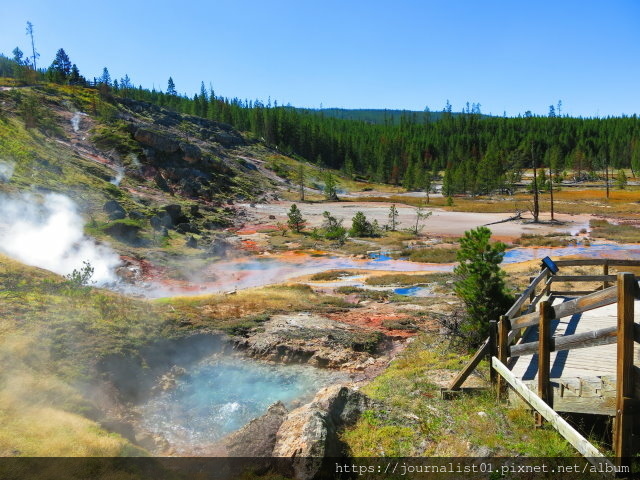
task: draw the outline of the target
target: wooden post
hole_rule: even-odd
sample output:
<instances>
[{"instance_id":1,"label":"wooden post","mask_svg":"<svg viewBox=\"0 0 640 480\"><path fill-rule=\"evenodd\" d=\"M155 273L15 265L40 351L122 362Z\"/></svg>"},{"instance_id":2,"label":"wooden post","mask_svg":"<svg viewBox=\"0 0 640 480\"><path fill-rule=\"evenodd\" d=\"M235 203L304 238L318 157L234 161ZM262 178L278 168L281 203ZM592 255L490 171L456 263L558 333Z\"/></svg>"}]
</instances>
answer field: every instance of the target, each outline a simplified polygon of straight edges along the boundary
<instances>
[{"instance_id":1,"label":"wooden post","mask_svg":"<svg viewBox=\"0 0 640 480\"><path fill-rule=\"evenodd\" d=\"M491 359L498 354L497 342L498 330L497 320L491 320L489 323L489 347L488 352L490 367L490 381L493 388L495 388L497 384L497 373L493 367Z\"/></svg>"},{"instance_id":2,"label":"wooden post","mask_svg":"<svg viewBox=\"0 0 640 480\"><path fill-rule=\"evenodd\" d=\"M551 337L549 303L545 301L540 303L539 312L539 331L538 354L538 396L546 403L552 407L552 401L549 375L550 373L550 349ZM540 414L536 413L536 426L542 426L544 419Z\"/></svg>"},{"instance_id":3,"label":"wooden post","mask_svg":"<svg viewBox=\"0 0 640 480\"><path fill-rule=\"evenodd\" d=\"M614 429L613 442L617 465L626 465L633 453L633 416L629 409L634 392L633 379L634 329L634 308L635 278L632 273L617 273L618 298L617 347L617 377L616 400L616 416Z\"/></svg>"},{"instance_id":4,"label":"wooden post","mask_svg":"<svg viewBox=\"0 0 640 480\"><path fill-rule=\"evenodd\" d=\"M508 354L508 350L510 323L509 317L502 315L498 324L498 360L503 364L507 364ZM506 400L507 394L507 382L502 376L498 376L498 381L497 396L499 401Z\"/></svg>"},{"instance_id":5,"label":"wooden post","mask_svg":"<svg viewBox=\"0 0 640 480\"><path fill-rule=\"evenodd\" d=\"M532 289L531 293L530 291L529 300L530 304L532 303L535 298L535 289ZM529 284L533 283L533 282L535 279L535 277L529 277Z\"/></svg>"},{"instance_id":6,"label":"wooden post","mask_svg":"<svg viewBox=\"0 0 640 480\"><path fill-rule=\"evenodd\" d=\"M603 275L609 275L609 265L607 260L605 258L603 266ZM603 284L603 289L605 289L609 287L609 283L606 281L604 281Z\"/></svg>"}]
</instances>

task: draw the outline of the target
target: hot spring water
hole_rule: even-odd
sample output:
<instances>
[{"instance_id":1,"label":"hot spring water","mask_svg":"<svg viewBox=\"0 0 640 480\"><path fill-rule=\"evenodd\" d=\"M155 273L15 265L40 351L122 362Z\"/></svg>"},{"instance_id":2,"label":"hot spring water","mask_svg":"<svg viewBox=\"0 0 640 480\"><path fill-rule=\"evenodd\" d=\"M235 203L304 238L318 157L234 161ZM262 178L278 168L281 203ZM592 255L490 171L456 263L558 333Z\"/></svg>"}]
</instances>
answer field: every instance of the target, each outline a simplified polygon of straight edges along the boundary
<instances>
[{"instance_id":1,"label":"hot spring water","mask_svg":"<svg viewBox=\"0 0 640 480\"><path fill-rule=\"evenodd\" d=\"M177 453L187 453L195 448L215 443L227 434L239 429L251 420L264 414L270 405L278 401L282 402L290 409L310 400L318 390L333 383L347 380L346 374L320 369L305 365L275 365L249 359L236 355L218 354L191 367L186 375L178 379L175 388L162 392L140 407L143 428L151 433L163 436Z\"/></svg>"}]
</instances>

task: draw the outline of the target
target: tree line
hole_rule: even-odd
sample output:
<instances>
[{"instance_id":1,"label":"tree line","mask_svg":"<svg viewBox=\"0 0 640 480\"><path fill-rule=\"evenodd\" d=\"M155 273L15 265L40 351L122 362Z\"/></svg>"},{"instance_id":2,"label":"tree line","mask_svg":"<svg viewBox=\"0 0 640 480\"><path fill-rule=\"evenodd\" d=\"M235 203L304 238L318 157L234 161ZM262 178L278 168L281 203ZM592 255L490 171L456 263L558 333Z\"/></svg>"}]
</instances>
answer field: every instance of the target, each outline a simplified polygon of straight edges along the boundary
<instances>
[{"instance_id":1,"label":"tree line","mask_svg":"<svg viewBox=\"0 0 640 480\"><path fill-rule=\"evenodd\" d=\"M280 105L276 102L222 97L202 82L199 92L192 96L178 93L174 80L169 78L166 91L136 87L128 75L114 80L105 66L101 76L91 81L84 77L62 47L58 50L50 66L39 70L35 68L36 51L27 59L17 46L12 57L0 56L0 76L13 77L23 83L42 81L84 86L96 86L114 95L148 102L184 113L228 124L265 142L283 153L298 156L324 167L339 169L349 176L398 185L414 190L430 190L435 179L441 179L445 195L465 194L478 195L512 191L520 181L524 169L543 168L550 170L554 181L569 179L579 182L600 177L606 172L630 167L636 176L640 175L640 123L636 115L604 118L577 118L557 115L560 108L551 107L548 116L536 116L528 112L517 117L481 115L479 103L456 114L448 102L442 112L401 113L400 117L377 124L365 121L339 118L316 111Z\"/></svg>"}]
</instances>

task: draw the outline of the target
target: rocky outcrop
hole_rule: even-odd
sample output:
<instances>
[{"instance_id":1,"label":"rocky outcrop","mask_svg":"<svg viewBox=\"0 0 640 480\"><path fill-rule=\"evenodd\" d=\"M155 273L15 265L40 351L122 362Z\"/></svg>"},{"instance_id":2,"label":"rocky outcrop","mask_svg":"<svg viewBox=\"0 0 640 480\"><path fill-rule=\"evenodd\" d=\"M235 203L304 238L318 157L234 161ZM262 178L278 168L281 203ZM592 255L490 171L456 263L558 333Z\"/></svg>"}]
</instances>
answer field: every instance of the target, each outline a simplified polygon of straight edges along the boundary
<instances>
[{"instance_id":1,"label":"rocky outcrop","mask_svg":"<svg viewBox=\"0 0 640 480\"><path fill-rule=\"evenodd\" d=\"M358 366L367 364L372 358L368 352L358 350L360 345L376 342L382 339L382 335L351 325L335 321L319 315L303 313L292 315L275 315L262 325L262 331L256 333L247 338L234 338L236 348L243 349L247 355L265 360L283 363L304 363L323 368L337 368L348 367L359 370Z\"/></svg>"},{"instance_id":2,"label":"rocky outcrop","mask_svg":"<svg viewBox=\"0 0 640 480\"><path fill-rule=\"evenodd\" d=\"M312 479L321 468L324 457L340 457L344 456L343 446L339 438L339 432L345 427L353 425L364 411L374 406L372 400L354 388L344 385L334 385L320 390L312 402L297 409L288 414L277 432L273 453L273 457L284 457L294 459L293 466L295 479Z\"/></svg>"},{"instance_id":3,"label":"rocky outcrop","mask_svg":"<svg viewBox=\"0 0 640 480\"><path fill-rule=\"evenodd\" d=\"M103 209L109 216L109 220L117 220L126 218L126 211L118 202L114 200L110 200L104 204Z\"/></svg>"},{"instance_id":4,"label":"rocky outcrop","mask_svg":"<svg viewBox=\"0 0 640 480\"><path fill-rule=\"evenodd\" d=\"M283 403L279 401L269 407L266 414L253 420L236 432L231 434L222 442L228 456L235 457L271 457L276 443L276 435L286 417L289 412Z\"/></svg>"},{"instance_id":5,"label":"rocky outcrop","mask_svg":"<svg viewBox=\"0 0 640 480\"><path fill-rule=\"evenodd\" d=\"M133 245L141 245L142 240L139 234L141 227L138 225L125 222L115 221L104 228L105 232L115 238L125 243Z\"/></svg>"},{"instance_id":6,"label":"rocky outcrop","mask_svg":"<svg viewBox=\"0 0 640 480\"><path fill-rule=\"evenodd\" d=\"M178 151L181 146L175 137L169 135L145 128L138 128L134 135L135 140L147 146L149 146L160 152L167 153L174 153Z\"/></svg>"},{"instance_id":7,"label":"rocky outcrop","mask_svg":"<svg viewBox=\"0 0 640 480\"><path fill-rule=\"evenodd\" d=\"M202 153L199 147L190 143L180 142L179 147L183 154L183 158L186 162L191 164L196 163L202 158Z\"/></svg>"}]
</instances>

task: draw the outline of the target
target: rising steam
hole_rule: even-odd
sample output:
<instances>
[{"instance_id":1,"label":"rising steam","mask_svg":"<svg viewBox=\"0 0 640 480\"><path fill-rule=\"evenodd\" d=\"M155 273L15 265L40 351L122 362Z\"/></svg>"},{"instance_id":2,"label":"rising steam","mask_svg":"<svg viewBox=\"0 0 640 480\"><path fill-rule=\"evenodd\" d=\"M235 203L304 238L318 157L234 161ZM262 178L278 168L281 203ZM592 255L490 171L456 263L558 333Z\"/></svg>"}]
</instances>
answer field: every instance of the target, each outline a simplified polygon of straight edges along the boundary
<instances>
[{"instance_id":1,"label":"rising steam","mask_svg":"<svg viewBox=\"0 0 640 480\"><path fill-rule=\"evenodd\" d=\"M97 243L83 234L84 222L74 202L64 195L51 193L42 197L31 194L24 194L13 197L0 193L0 252L29 265L40 267L64 275L70 274L75 269L83 268L83 261L88 261L94 269L93 281L100 286L117 281L115 269L120 263L118 255L108 247Z\"/></svg>"},{"instance_id":2,"label":"rising steam","mask_svg":"<svg viewBox=\"0 0 640 480\"><path fill-rule=\"evenodd\" d=\"M4 161L0 160L0 182L9 182L13 174L15 167L15 163L11 161Z\"/></svg>"}]
</instances>

